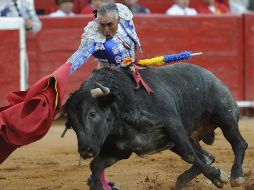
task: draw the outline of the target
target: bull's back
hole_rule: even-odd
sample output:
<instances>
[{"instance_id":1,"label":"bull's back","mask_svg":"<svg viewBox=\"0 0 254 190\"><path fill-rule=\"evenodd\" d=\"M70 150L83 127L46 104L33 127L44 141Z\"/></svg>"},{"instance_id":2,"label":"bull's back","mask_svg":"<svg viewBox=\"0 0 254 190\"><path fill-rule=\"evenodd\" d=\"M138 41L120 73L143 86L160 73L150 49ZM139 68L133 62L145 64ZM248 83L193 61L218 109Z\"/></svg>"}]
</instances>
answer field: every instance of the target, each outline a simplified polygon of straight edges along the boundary
<instances>
[{"instance_id":1,"label":"bull's back","mask_svg":"<svg viewBox=\"0 0 254 190\"><path fill-rule=\"evenodd\" d=\"M199 66L191 64L183 63L178 63L163 67L155 68L149 68L143 71L142 75L146 81L156 89L159 86L165 86L164 90L168 90L172 92L172 93L180 91L183 93L185 92L188 94L194 91L199 91L204 93L217 92L217 91L230 93L228 89L214 74L207 70ZM161 88L157 90L162 90Z\"/></svg>"},{"instance_id":2,"label":"bull's back","mask_svg":"<svg viewBox=\"0 0 254 190\"><path fill-rule=\"evenodd\" d=\"M216 108L216 106L230 105L237 106L233 97L231 93L225 85L213 74L209 71L199 66L190 64L182 63L175 64L158 68L149 68L143 71L142 75L144 79L150 86L154 91L153 97L149 98L154 100L153 103L157 102L165 110L167 110L167 107L177 106L180 112L187 115L186 108L190 117L194 116L190 114L196 114L195 118L198 117L204 113L195 111L198 110L204 110L204 112L209 111Z\"/></svg>"},{"instance_id":3,"label":"bull's back","mask_svg":"<svg viewBox=\"0 0 254 190\"><path fill-rule=\"evenodd\" d=\"M148 79L150 83L159 84L157 83L162 84L164 83L168 85L170 84L174 85L178 85L180 86L187 82L190 84L199 84L197 85L212 83L216 82L221 83L211 72L199 66L191 64L183 63L176 63L178 64L174 64L162 67L156 68L148 68L142 72L142 76L143 76ZM149 80L152 78L154 80Z\"/></svg>"}]
</instances>

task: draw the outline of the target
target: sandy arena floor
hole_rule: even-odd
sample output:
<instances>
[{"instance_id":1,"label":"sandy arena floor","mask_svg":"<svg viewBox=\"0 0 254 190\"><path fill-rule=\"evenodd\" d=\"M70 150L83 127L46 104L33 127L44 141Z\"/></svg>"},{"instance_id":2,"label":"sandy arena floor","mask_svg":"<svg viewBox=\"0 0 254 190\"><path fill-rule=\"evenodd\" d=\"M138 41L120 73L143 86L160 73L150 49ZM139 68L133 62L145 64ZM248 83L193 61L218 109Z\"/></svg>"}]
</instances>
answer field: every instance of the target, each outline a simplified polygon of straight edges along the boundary
<instances>
[{"instance_id":1,"label":"sandy arena floor","mask_svg":"<svg viewBox=\"0 0 254 190\"><path fill-rule=\"evenodd\" d=\"M69 131L63 139L59 137L64 129L62 121L58 121L54 125L43 139L37 142L19 149L12 154L7 161L0 165L0 190L88 190L86 183L87 178L90 174L89 166L90 160L86 160L81 167L78 164L79 157L77 152L76 137L73 131ZM121 161L117 163L106 171L107 176L110 181L114 181L122 190L166 190L173 189L177 176L190 166L173 153L169 151L164 152L155 154L144 158L140 158L134 155L130 159ZM254 190L254 119L244 119L240 121L240 129L243 136L250 145L246 153L244 164L243 166L246 178L246 183L241 187L233 189L238 190ZM222 169L229 174L232 163L233 154L229 145L222 135L220 130L216 130L216 142L211 146L204 146L207 150L215 155L216 159L214 165ZM218 189L201 174L199 177L195 179L188 185L187 189L194 190L207 190ZM229 183L222 188L227 190L232 189Z\"/></svg>"}]
</instances>

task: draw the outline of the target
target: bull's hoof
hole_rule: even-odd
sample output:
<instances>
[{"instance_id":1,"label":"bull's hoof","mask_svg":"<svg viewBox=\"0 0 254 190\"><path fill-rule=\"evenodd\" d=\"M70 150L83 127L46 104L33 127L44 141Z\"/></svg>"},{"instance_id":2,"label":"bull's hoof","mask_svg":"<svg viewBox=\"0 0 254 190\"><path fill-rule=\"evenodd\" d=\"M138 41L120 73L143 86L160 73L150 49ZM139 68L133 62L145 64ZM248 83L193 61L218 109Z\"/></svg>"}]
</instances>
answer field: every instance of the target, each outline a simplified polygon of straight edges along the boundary
<instances>
[{"instance_id":1,"label":"bull's hoof","mask_svg":"<svg viewBox=\"0 0 254 190\"><path fill-rule=\"evenodd\" d=\"M245 182L245 178L244 177L240 177L235 179L232 178L230 179L231 183L231 187L236 187L240 186Z\"/></svg>"},{"instance_id":2,"label":"bull's hoof","mask_svg":"<svg viewBox=\"0 0 254 190\"><path fill-rule=\"evenodd\" d=\"M218 178L214 178L212 181L212 182L216 187L221 188L222 188L224 184L228 182L229 178L229 177L224 171L220 170L219 171L220 173Z\"/></svg>"},{"instance_id":3,"label":"bull's hoof","mask_svg":"<svg viewBox=\"0 0 254 190\"><path fill-rule=\"evenodd\" d=\"M105 188L106 187L102 187L101 186L102 190L108 190L110 187L111 189L112 190L121 190L112 182L108 182L108 188L107 187ZM98 190L97 188L99 187L95 188L93 183L92 178L90 175L87 181L87 184L90 188L90 190L95 190L93 189Z\"/></svg>"},{"instance_id":4,"label":"bull's hoof","mask_svg":"<svg viewBox=\"0 0 254 190\"><path fill-rule=\"evenodd\" d=\"M223 183L227 183L229 179L229 175L228 175L222 170L220 170L220 181Z\"/></svg>"},{"instance_id":5,"label":"bull's hoof","mask_svg":"<svg viewBox=\"0 0 254 190\"><path fill-rule=\"evenodd\" d=\"M105 188L101 187L90 186L89 189L90 190L105 190Z\"/></svg>"},{"instance_id":6,"label":"bull's hoof","mask_svg":"<svg viewBox=\"0 0 254 190\"><path fill-rule=\"evenodd\" d=\"M220 180L216 179L213 179L212 182L215 186L219 188L223 188L223 184Z\"/></svg>"},{"instance_id":7,"label":"bull's hoof","mask_svg":"<svg viewBox=\"0 0 254 190\"><path fill-rule=\"evenodd\" d=\"M176 185L175 186L175 190L185 190L186 188L186 186L188 182L187 180L182 178L182 176L179 176L177 179Z\"/></svg>"},{"instance_id":8,"label":"bull's hoof","mask_svg":"<svg viewBox=\"0 0 254 190\"><path fill-rule=\"evenodd\" d=\"M87 181L87 185L89 186L89 190L105 190L102 185L94 183L94 181L93 181L91 176L90 175Z\"/></svg>"},{"instance_id":9,"label":"bull's hoof","mask_svg":"<svg viewBox=\"0 0 254 190\"><path fill-rule=\"evenodd\" d=\"M108 184L111 188L113 190L120 190L113 182L109 182Z\"/></svg>"},{"instance_id":10,"label":"bull's hoof","mask_svg":"<svg viewBox=\"0 0 254 190\"><path fill-rule=\"evenodd\" d=\"M177 190L187 190L190 189L185 186L186 185L181 185L177 184L174 189Z\"/></svg>"}]
</instances>

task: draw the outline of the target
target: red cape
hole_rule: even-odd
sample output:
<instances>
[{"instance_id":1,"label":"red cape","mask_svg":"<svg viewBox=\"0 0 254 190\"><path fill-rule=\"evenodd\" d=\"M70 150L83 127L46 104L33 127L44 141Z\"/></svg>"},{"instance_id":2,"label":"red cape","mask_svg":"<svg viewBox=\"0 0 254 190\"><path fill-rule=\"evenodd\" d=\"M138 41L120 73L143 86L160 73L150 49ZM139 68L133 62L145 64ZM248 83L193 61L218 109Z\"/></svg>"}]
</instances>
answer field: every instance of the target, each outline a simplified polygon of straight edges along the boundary
<instances>
[{"instance_id":1,"label":"red cape","mask_svg":"<svg viewBox=\"0 0 254 190\"><path fill-rule=\"evenodd\" d=\"M37 82L30 88L26 91L11 92L7 95L7 99L10 103L10 105L5 107L0 108L0 164L17 148L24 145L31 143L40 139L48 132L49 128L54 120L54 117L61 108L61 103L63 99L66 86L70 75L71 63L67 63L59 67L56 71L49 75L43 78Z\"/></svg>"}]
</instances>

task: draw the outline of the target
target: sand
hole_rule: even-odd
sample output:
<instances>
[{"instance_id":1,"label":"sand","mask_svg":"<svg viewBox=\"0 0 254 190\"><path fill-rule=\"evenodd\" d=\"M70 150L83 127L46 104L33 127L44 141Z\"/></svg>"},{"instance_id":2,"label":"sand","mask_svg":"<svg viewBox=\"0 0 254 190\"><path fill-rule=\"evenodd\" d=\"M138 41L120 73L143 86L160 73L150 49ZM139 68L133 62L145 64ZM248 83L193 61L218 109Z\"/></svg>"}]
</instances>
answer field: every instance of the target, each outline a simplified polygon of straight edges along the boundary
<instances>
[{"instance_id":1,"label":"sand","mask_svg":"<svg viewBox=\"0 0 254 190\"><path fill-rule=\"evenodd\" d=\"M90 174L89 165L91 160L85 160L82 166L78 166L79 156L77 150L77 142L75 133L70 129L64 138L59 138L64 128L64 122L60 120L54 123L47 135L42 139L32 144L20 148L13 153L0 167L0 190L88 190L86 183L87 179ZM169 151L164 151L144 158L140 158L135 155L131 156L128 160L122 160L106 170L107 177L110 181L114 181L121 190L166 190L173 189L178 175L190 166L173 153ZM240 130L243 136L249 145L245 158L243 167L246 178L246 183L239 187L233 189L238 190L254 190L254 119L245 118L240 120ZM220 130L216 130L216 138L215 143L211 146L204 146L206 150L214 154L216 160L213 165L220 168L229 174L233 160L233 153L229 144L223 136ZM194 190L208 190L217 189L213 184L202 175L200 175L188 184L187 189ZM226 190L232 189L229 182L222 188Z\"/></svg>"}]
</instances>

